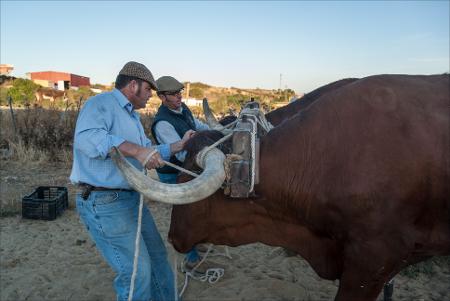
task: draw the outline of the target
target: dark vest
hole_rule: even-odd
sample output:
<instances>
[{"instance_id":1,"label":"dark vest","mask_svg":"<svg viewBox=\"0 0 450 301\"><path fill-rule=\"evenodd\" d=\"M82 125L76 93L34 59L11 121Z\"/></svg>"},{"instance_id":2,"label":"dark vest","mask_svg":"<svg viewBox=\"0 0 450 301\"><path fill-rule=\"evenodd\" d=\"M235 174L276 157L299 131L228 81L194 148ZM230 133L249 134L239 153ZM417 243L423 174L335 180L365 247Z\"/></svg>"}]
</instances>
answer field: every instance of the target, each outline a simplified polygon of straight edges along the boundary
<instances>
[{"instance_id":1,"label":"dark vest","mask_svg":"<svg viewBox=\"0 0 450 301\"><path fill-rule=\"evenodd\" d=\"M155 132L155 128L156 124L160 121L166 121L170 123L175 129L181 139L188 130L196 130L194 118L191 112L187 106L182 102L182 107L183 109L181 114L178 114L172 111L165 106L161 105L158 110L151 128L152 134L157 144L161 144L161 142L157 140ZM179 171L169 166L165 166L156 170L160 173L178 173ZM170 157L170 162L179 166L183 163L177 159L175 155Z\"/></svg>"}]
</instances>

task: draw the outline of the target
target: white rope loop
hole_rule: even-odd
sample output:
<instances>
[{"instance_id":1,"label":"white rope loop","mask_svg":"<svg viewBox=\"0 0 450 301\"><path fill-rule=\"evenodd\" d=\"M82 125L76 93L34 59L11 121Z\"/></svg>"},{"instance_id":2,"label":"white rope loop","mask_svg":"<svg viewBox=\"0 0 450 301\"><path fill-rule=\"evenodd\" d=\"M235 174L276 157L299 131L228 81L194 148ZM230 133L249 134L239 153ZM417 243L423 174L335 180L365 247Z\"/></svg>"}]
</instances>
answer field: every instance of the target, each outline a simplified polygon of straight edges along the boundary
<instances>
[{"instance_id":1,"label":"white rope loop","mask_svg":"<svg viewBox=\"0 0 450 301\"><path fill-rule=\"evenodd\" d=\"M185 264L186 266L186 258L182 264L182 271L185 275L185 279L184 282L183 287L178 296L178 298L181 298L185 291L188 285L189 279L190 278L198 281L205 282L207 281L208 283L213 284L220 280L224 274L224 268L213 268L207 269L205 273L201 275L197 275L199 274L196 270L206 259L208 256L224 256L230 259L232 259L231 255L229 254L228 247L225 247L225 253L221 253L213 252L212 246L214 245L210 244L207 251L202 257L201 261L190 271L186 271Z\"/></svg>"}]
</instances>

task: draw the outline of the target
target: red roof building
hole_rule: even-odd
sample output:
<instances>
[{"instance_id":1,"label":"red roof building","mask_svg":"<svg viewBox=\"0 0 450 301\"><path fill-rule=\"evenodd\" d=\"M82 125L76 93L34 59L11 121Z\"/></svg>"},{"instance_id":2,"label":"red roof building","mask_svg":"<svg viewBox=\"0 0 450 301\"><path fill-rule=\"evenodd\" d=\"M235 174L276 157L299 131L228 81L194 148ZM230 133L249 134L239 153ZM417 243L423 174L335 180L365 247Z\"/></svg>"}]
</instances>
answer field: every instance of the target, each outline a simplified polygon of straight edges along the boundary
<instances>
[{"instance_id":1,"label":"red roof building","mask_svg":"<svg viewBox=\"0 0 450 301\"><path fill-rule=\"evenodd\" d=\"M74 74L62 72L50 71L44 71L42 72L31 72L27 74L31 80L43 86L50 87L58 87L59 90L67 89L71 87L90 86L90 81L89 77L82 76Z\"/></svg>"},{"instance_id":2,"label":"red roof building","mask_svg":"<svg viewBox=\"0 0 450 301\"><path fill-rule=\"evenodd\" d=\"M7 64L0 64L0 75L9 75L14 68L13 65Z\"/></svg>"}]
</instances>

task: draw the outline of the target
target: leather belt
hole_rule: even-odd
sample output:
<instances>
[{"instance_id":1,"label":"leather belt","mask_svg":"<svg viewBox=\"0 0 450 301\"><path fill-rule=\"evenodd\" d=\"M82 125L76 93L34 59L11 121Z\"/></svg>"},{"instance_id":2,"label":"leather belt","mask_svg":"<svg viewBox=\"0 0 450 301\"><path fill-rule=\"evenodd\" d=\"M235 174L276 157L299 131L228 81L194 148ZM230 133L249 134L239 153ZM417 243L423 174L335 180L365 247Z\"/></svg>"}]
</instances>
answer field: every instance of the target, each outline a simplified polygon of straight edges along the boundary
<instances>
[{"instance_id":1,"label":"leather belt","mask_svg":"<svg viewBox=\"0 0 450 301\"><path fill-rule=\"evenodd\" d=\"M119 191L130 192L134 192L134 190L126 189L115 188L97 187L89 184L83 183L78 184L78 186L81 191L81 197L85 200L87 200L89 197L92 191Z\"/></svg>"}]
</instances>

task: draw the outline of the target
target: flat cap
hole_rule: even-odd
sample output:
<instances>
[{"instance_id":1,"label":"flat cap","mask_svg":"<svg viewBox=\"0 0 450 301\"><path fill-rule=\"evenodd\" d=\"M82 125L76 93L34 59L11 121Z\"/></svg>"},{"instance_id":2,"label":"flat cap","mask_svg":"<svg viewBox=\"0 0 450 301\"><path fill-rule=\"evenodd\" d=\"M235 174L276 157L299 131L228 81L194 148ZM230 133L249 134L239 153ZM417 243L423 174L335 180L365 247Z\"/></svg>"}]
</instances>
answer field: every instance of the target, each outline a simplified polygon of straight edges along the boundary
<instances>
[{"instance_id":1,"label":"flat cap","mask_svg":"<svg viewBox=\"0 0 450 301\"><path fill-rule=\"evenodd\" d=\"M132 61L131 61L127 63L126 63L121 70L120 69L119 75L123 75L135 77L145 81L149 83L152 89L157 90L158 90L158 86L150 70L144 65L140 63Z\"/></svg>"},{"instance_id":2,"label":"flat cap","mask_svg":"<svg viewBox=\"0 0 450 301\"><path fill-rule=\"evenodd\" d=\"M158 87L158 92L175 92L179 91L184 88L184 85L174 78L170 76L163 76L156 80Z\"/></svg>"}]
</instances>

